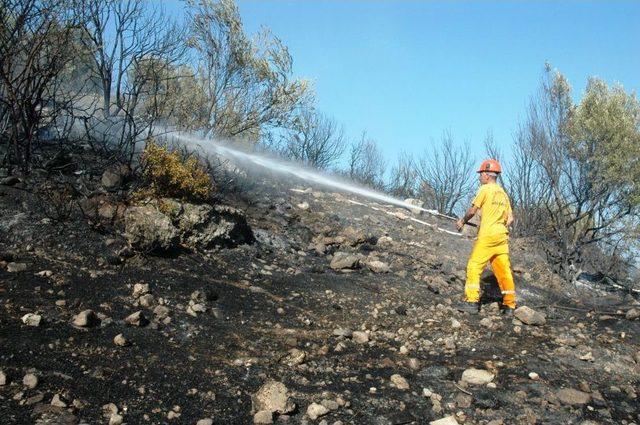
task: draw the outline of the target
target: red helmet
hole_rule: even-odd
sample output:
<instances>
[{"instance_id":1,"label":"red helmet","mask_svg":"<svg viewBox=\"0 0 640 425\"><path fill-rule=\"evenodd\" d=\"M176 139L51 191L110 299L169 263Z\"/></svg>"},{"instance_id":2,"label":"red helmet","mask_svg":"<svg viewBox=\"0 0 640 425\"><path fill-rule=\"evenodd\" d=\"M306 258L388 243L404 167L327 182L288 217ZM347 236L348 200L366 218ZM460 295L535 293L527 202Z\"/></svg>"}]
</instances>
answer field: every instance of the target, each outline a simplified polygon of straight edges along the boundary
<instances>
[{"instance_id":1,"label":"red helmet","mask_svg":"<svg viewBox=\"0 0 640 425\"><path fill-rule=\"evenodd\" d=\"M481 163L480 167L477 171L477 173L486 172L500 173L502 172L500 163L495 159L486 159Z\"/></svg>"}]
</instances>

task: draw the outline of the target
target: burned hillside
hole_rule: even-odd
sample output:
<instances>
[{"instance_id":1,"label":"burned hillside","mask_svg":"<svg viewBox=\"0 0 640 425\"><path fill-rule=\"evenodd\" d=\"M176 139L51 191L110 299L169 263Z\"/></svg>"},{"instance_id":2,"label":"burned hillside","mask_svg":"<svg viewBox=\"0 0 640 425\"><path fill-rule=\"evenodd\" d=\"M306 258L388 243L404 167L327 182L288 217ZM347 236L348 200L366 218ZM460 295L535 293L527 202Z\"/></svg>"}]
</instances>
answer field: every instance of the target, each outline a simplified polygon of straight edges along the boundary
<instances>
[{"instance_id":1,"label":"burned hillside","mask_svg":"<svg viewBox=\"0 0 640 425\"><path fill-rule=\"evenodd\" d=\"M492 274L485 273L482 312L475 316L453 310L452 303L461 297L473 235L456 235L452 221L313 186L257 181L240 196L220 196L212 206L167 198L134 204L122 197L134 184L112 167L106 174L97 166L56 172L61 184L50 186L51 175L44 171L4 178L0 187L0 309L0 414L3 423L241 423L398 424L412 423L517 424L523 423L630 424L640 421L637 396L640 371L639 304L634 298L588 286L568 288L553 274L531 240L512 240L512 260L520 309L513 319L500 316Z\"/></svg>"}]
</instances>

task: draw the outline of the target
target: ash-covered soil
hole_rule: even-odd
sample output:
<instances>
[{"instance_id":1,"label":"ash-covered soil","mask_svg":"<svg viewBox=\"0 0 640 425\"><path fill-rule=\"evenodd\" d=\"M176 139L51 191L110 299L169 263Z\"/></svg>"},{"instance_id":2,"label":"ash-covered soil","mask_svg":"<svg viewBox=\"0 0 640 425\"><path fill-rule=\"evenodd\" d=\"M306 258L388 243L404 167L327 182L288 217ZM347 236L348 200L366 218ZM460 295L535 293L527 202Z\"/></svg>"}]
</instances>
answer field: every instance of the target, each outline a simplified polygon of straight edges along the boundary
<instances>
[{"instance_id":1,"label":"ash-covered soil","mask_svg":"<svg viewBox=\"0 0 640 425\"><path fill-rule=\"evenodd\" d=\"M473 316L455 311L450 305L461 298L466 262L474 240L440 231L437 227L453 230L454 223L424 215L413 220L409 211L318 188L259 182L242 195L218 200L241 211L255 235L256 242L228 248L198 250L185 247L160 255L131 250L119 219L105 225L73 212L62 222L51 218L50 198L40 190L51 175L36 173L0 187L0 423L183 424L319 423L324 424L424 424L449 416L447 424L640 424L640 339L637 300L588 288L562 288L530 241L512 241L512 261L520 303L546 316L543 324L528 324L516 318L504 318L498 311L491 279L487 275L482 313ZM99 191L100 173L77 171L63 176L66 181L95 187L87 196L117 198L118 192ZM87 323L77 322L79 313L92 310ZM257 395L266 383L272 398ZM137 311L143 315L124 320ZM538 317L521 318L533 323Z\"/></svg>"}]
</instances>

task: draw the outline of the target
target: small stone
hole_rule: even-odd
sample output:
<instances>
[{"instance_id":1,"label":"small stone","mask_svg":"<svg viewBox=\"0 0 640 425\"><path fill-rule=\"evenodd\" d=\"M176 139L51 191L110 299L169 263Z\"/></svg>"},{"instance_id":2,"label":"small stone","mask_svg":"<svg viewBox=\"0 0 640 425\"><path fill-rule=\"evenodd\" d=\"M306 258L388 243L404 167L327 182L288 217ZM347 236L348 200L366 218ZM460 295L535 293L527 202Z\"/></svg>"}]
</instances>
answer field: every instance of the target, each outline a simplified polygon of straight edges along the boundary
<instances>
[{"instance_id":1,"label":"small stone","mask_svg":"<svg viewBox=\"0 0 640 425\"><path fill-rule=\"evenodd\" d=\"M630 308L632 309L628 310L624 317L628 320L634 320L640 318L640 310L635 308Z\"/></svg>"},{"instance_id":2,"label":"small stone","mask_svg":"<svg viewBox=\"0 0 640 425\"><path fill-rule=\"evenodd\" d=\"M37 273L36 274L37 276L42 277L51 277L53 274L54 273L50 270L44 270Z\"/></svg>"},{"instance_id":3,"label":"small stone","mask_svg":"<svg viewBox=\"0 0 640 425\"><path fill-rule=\"evenodd\" d=\"M150 308L154 305L155 299L153 295L149 294L146 294L141 296L138 300L140 306L144 308Z\"/></svg>"},{"instance_id":4,"label":"small stone","mask_svg":"<svg viewBox=\"0 0 640 425\"><path fill-rule=\"evenodd\" d=\"M415 370L416 370L420 369L421 365L419 360L415 358L410 358L408 361L408 365L410 369Z\"/></svg>"},{"instance_id":5,"label":"small stone","mask_svg":"<svg viewBox=\"0 0 640 425\"><path fill-rule=\"evenodd\" d=\"M333 411L338 410L340 406L339 405L337 401L331 400L322 400L321 404L325 407L331 411Z\"/></svg>"},{"instance_id":6,"label":"small stone","mask_svg":"<svg viewBox=\"0 0 640 425\"><path fill-rule=\"evenodd\" d=\"M263 410L256 413L253 418L253 423L256 424L272 424L273 422L273 413L269 411L265 410Z\"/></svg>"},{"instance_id":7,"label":"small stone","mask_svg":"<svg viewBox=\"0 0 640 425\"><path fill-rule=\"evenodd\" d=\"M123 347L129 345L129 340L128 342L127 338L121 333L114 337L113 341L115 345Z\"/></svg>"},{"instance_id":8,"label":"small stone","mask_svg":"<svg viewBox=\"0 0 640 425\"><path fill-rule=\"evenodd\" d=\"M28 326L37 327L39 327L41 323L42 317L42 316L37 314L31 313L26 313L21 319L24 324Z\"/></svg>"},{"instance_id":9,"label":"small stone","mask_svg":"<svg viewBox=\"0 0 640 425\"><path fill-rule=\"evenodd\" d=\"M451 326L453 329L457 329L461 328L461 323L457 320L455 318L451 318Z\"/></svg>"},{"instance_id":10,"label":"small stone","mask_svg":"<svg viewBox=\"0 0 640 425\"><path fill-rule=\"evenodd\" d=\"M539 374L535 372L530 372L529 375L528 375L531 380L538 380L539 378Z\"/></svg>"},{"instance_id":11,"label":"small stone","mask_svg":"<svg viewBox=\"0 0 640 425\"><path fill-rule=\"evenodd\" d=\"M201 419L195 424L198 425L213 425L213 419L207 418L203 419Z\"/></svg>"},{"instance_id":12,"label":"small stone","mask_svg":"<svg viewBox=\"0 0 640 425\"><path fill-rule=\"evenodd\" d=\"M7 377L4 371L0 370L0 386L2 386L6 385L7 381Z\"/></svg>"},{"instance_id":13,"label":"small stone","mask_svg":"<svg viewBox=\"0 0 640 425\"><path fill-rule=\"evenodd\" d=\"M142 311L138 311L134 313L133 313L125 318L124 321L127 325L131 326L140 327L146 326L149 322L144 315Z\"/></svg>"},{"instance_id":14,"label":"small stone","mask_svg":"<svg viewBox=\"0 0 640 425\"><path fill-rule=\"evenodd\" d=\"M381 261L374 260L367 263L368 268L373 272L376 273L387 273L391 270L388 264Z\"/></svg>"},{"instance_id":15,"label":"small stone","mask_svg":"<svg viewBox=\"0 0 640 425\"><path fill-rule=\"evenodd\" d=\"M137 299L144 295L149 294L150 292L149 284L143 283L135 283L134 286L132 295L134 299Z\"/></svg>"},{"instance_id":16,"label":"small stone","mask_svg":"<svg viewBox=\"0 0 640 425\"><path fill-rule=\"evenodd\" d=\"M494 379L495 375L488 371L474 368L469 368L463 372L462 377L462 381L472 385L484 385L490 382Z\"/></svg>"},{"instance_id":17,"label":"small stone","mask_svg":"<svg viewBox=\"0 0 640 425\"><path fill-rule=\"evenodd\" d=\"M522 322L529 325L544 325L546 322L546 316L543 314L527 306L523 306L516 309L514 313L515 317Z\"/></svg>"},{"instance_id":18,"label":"small stone","mask_svg":"<svg viewBox=\"0 0 640 425\"><path fill-rule=\"evenodd\" d=\"M10 273L17 273L25 271L27 269L27 265L24 263L19 263L11 262L7 264L7 271Z\"/></svg>"},{"instance_id":19,"label":"small stone","mask_svg":"<svg viewBox=\"0 0 640 425\"><path fill-rule=\"evenodd\" d=\"M307 409L307 414L311 420L315 420L319 417L323 416L329 413L329 409L320 404L314 403L310 404Z\"/></svg>"},{"instance_id":20,"label":"small stone","mask_svg":"<svg viewBox=\"0 0 640 425\"><path fill-rule=\"evenodd\" d=\"M283 383L275 381L268 381L259 389L257 393L252 396L253 411L260 411L265 410L273 413L284 414L292 412L295 408L295 404L289 400L288 388Z\"/></svg>"},{"instance_id":21,"label":"small stone","mask_svg":"<svg viewBox=\"0 0 640 425\"><path fill-rule=\"evenodd\" d=\"M403 390L407 390L411 388L410 387L409 384L405 378L398 374L393 374L390 379L394 386L399 389Z\"/></svg>"},{"instance_id":22,"label":"small stone","mask_svg":"<svg viewBox=\"0 0 640 425\"><path fill-rule=\"evenodd\" d=\"M333 330L333 335L335 336L349 338L351 337L353 332L350 329L346 328L337 328Z\"/></svg>"},{"instance_id":23,"label":"small stone","mask_svg":"<svg viewBox=\"0 0 640 425\"><path fill-rule=\"evenodd\" d=\"M309 206L310 207L308 202L303 202L299 204L297 204L297 207L302 210L309 210Z\"/></svg>"},{"instance_id":24,"label":"small stone","mask_svg":"<svg viewBox=\"0 0 640 425\"><path fill-rule=\"evenodd\" d=\"M29 373L30 374L26 374L23 378L23 385L29 389L34 389L38 384L38 378L36 375Z\"/></svg>"},{"instance_id":25,"label":"small stone","mask_svg":"<svg viewBox=\"0 0 640 425\"><path fill-rule=\"evenodd\" d=\"M52 399L50 404L53 406L64 408L68 407L67 406L67 403L63 401L60 395L59 394L55 394Z\"/></svg>"},{"instance_id":26,"label":"small stone","mask_svg":"<svg viewBox=\"0 0 640 425\"><path fill-rule=\"evenodd\" d=\"M295 366L299 365L303 363L306 357L306 353L303 351L296 348L293 348L288 351L288 354L284 357L283 362L289 366Z\"/></svg>"},{"instance_id":27,"label":"small stone","mask_svg":"<svg viewBox=\"0 0 640 425\"><path fill-rule=\"evenodd\" d=\"M429 425L459 425L458 421L455 418L455 416L449 416L433 421L429 422Z\"/></svg>"},{"instance_id":28,"label":"small stone","mask_svg":"<svg viewBox=\"0 0 640 425\"><path fill-rule=\"evenodd\" d=\"M72 324L78 327L92 327L100 324L100 320L93 310L87 309L77 314L73 319Z\"/></svg>"},{"instance_id":29,"label":"small stone","mask_svg":"<svg viewBox=\"0 0 640 425\"><path fill-rule=\"evenodd\" d=\"M153 312L156 317L156 318L161 320L168 317L170 313L170 312L169 308L163 305L159 305L154 308Z\"/></svg>"},{"instance_id":30,"label":"small stone","mask_svg":"<svg viewBox=\"0 0 640 425\"><path fill-rule=\"evenodd\" d=\"M588 403L591 399L590 394L569 388L559 390L556 394L557 398L564 404L569 405L583 405Z\"/></svg>"},{"instance_id":31,"label":"small stone","mask_svg":"<svg viewBox=\"0 0 640 425\"><path fill-rule=\"evenodd\" d=\"M118 414L113 414L109 419L109 425L122 425L122 424L124 420L123 416Z\"/></svg>"},{"instance_id":32,"label":"small stone","mask_svg":"<svg viewBox=\"0 0 640 425\"><path fill-rule=\"evenodd\" d=\"M363 344L369 342L369 336L366 332L360 331L355 331L352 333L352 337L354 341L360 344Z\"/></svg>"},{"instance_id":33,"label":"small stone","mask_svg":"<svg viewBox=\"0 0 640 425\"><path fill-rule=\"evenodd\" d=\"M21 181L18 177L14 176L9 176L5 177L0 180L0 185L9 186L13 186L21 182Z\"/></svg>"}]
</instances>

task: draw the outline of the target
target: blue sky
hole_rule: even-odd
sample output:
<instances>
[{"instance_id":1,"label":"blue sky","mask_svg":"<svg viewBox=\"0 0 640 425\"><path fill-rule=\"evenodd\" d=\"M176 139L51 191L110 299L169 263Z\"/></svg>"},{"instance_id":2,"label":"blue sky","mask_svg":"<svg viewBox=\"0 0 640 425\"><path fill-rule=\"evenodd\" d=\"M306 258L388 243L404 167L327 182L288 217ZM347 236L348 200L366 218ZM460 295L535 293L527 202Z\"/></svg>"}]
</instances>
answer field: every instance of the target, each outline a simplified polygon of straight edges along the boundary
<instances>
[{"instance_id":1,"label":"blue sky","mask_svg":"<svg viewBox=\"0 0 640 425\"><path fill-rule=\"evenodd\" d=\"M508 153L516 125L523 115L528 97L536 91L546 60L566 75L574 89L574 97L580 98L589 76L599 76L609 83L619 82L629 91L638 91L640 81L640 2L577 2L500 2L352 1L238 1L246 32L253 34L265 25L287 45L293 58L295 75L312 79L315 86L318 108L344 125L347 135L354 140L364 130L377 141L390 162L403 150L417 155L449 129L457 141L467 142L478 159L483 156L482 142L488 130L492 131L499 146Z\"/></svg>"}]
</instances>

